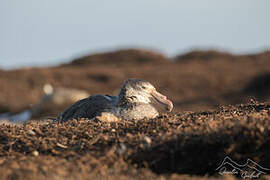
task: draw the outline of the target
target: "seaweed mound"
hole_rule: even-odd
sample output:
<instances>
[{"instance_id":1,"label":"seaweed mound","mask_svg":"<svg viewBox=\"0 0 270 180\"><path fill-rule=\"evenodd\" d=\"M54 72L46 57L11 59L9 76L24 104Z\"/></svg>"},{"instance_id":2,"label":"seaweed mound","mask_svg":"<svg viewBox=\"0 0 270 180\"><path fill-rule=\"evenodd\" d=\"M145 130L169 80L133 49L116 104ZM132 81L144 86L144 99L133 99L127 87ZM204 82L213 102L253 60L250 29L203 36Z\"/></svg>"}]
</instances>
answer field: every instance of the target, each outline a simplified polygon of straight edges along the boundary
<instances>
[{"instance_id":1,"label":"seaweed mound","mask_svg":"<svg viewBox=\"0 0 270 180\"><path fill-rule=\"evenodd\" d=\"M158 52L148 50L140 49L142 50L136 49L126 49L122 50L118 50L113 52L104 53L100 53L87 56L76 59L71 62L70 65L91 65L95 64L110 65L114 65L116 66L123 65L127 66L131 64L143 64L164 63L168 63L169 61L167 57L162 54Z\"/></svg>"},{"instance_id":2,"label":"seaweed mound","mask_svg":"<svg viewBox=\"0 0 270 180\"><path fill-rule=\"evenodd\" d=\"M0 129L0 173L2 179L27 179L31 178L46 179L63 179L70 178L89 179L97 177L101 179L117 179L121 178L126 179L150 179L165 178L172 179L193 177L200 180L202 175L218 179L223 177L218 175L217 169L225 157L229 157L240 164L244 164L249 158L264 168L270 168L270 104L258 103L253 101L249 103L232 106L220 107L218 111L208 112L193 112L177 113L173 115L163 115L155 119L145 119L138 121L126 121L112 122L96 121L85 119L75 120L60 124L52 122L30 122L20 125L1 124ZM270 173L265 171L266 175Z\"/></svg>"},{"instance_id":3,"label":"seaweed mound","mask_svg":"<svg viewBox=\"0 0 270 180\"><path fill-rule=\"evenodd\" d=\"M227 52L223 52L215 50L201 51L203 50L193 50L195 51L188 52L184 54L176 56L175 59L177 61L194 60L203 60L208 61L208 60L225 59L233 59L234 57L233 55Z\"/></svg>"}]
</instances>

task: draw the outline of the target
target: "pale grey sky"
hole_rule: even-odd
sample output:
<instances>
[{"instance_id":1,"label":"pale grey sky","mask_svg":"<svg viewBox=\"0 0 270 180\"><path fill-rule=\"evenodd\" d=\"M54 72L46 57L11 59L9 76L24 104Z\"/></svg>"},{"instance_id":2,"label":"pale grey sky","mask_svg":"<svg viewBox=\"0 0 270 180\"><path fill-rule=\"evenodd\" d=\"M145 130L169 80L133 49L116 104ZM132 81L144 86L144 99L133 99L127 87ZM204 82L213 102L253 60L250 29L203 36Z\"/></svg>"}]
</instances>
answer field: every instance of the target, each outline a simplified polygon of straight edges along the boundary
<instances>
[{"instance_id":1,"label":"pale grey sky","mask_svg":"<svg viewBox=\"0 0 270 180\"><path fill-rule=\"evenodd\" d=\"M30 0L0 0L0 67L5 68L10 68L23 66L44 65L55 64L67 61L82 54L121 48L124 47L147 47L157 49L166 54L172 56L193 48L216 48L228 50L237 53L255 52L270 48L270 0L225 0L221 1L213 0L137 0L133 1L125 0L106 1L102 0L48 0L44 1Z\"/></svg>"}]
</instances>

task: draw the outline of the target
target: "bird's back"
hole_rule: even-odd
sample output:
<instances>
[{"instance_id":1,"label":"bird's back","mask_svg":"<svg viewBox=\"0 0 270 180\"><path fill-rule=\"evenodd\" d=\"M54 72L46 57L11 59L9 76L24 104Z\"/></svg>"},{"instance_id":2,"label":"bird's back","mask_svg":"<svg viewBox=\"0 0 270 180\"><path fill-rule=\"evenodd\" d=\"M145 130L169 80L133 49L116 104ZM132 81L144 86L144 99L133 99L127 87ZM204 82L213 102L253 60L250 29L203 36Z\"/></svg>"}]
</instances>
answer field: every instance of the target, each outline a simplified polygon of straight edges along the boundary
<instances>
[{"instance_id":1,"label":"bird's back","mask_svg":"<svg viewBox=\"0 0 270 180\"><path fill-rule=\"evenodd\" d=\"M59 121L63 122L67 121L71 119L82 118L90 118L90 119L95 117L101 115L102 112L110 111L113 107L117 99L117 97L113 96L95 95L78 101L72 105L66 110L62 113L58 119Z\"/></svg>"}]
</instances>

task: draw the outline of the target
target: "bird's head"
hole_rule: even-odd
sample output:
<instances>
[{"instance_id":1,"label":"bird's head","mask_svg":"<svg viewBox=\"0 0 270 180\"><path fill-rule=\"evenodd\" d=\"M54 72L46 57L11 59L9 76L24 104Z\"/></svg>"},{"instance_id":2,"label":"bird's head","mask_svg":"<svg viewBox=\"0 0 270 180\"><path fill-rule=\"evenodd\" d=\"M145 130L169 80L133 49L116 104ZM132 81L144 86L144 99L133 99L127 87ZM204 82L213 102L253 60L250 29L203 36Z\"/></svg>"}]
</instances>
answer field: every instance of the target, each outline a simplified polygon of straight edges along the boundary
<instances>
[{"instance_id":1,"label":"bird's head","mask_svg":"<svg viewBox=\"0 0 270 180\"><path fill-rule=\"evenodd\" d=\"M146 81L137 79L130 79L126 80L122 87L120 91L119 96L120 101L124 101L130 103L140 103L151 104L156 107L160 108L161 107L166 110L170 112L173 108L173 104L169 99L168 101L167 97L158 92L152 84Z\"/></svg>"}]
</instances>

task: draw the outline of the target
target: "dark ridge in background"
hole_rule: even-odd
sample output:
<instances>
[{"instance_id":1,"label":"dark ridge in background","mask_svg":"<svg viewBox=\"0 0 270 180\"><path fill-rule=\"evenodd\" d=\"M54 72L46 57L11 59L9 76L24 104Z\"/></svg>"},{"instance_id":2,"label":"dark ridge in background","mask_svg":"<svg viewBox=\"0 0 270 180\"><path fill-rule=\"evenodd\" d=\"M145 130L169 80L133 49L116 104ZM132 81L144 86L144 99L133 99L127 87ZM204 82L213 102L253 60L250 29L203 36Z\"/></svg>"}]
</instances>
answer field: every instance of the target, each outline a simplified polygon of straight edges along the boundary
<instances>
[{"instance_id":1,"label":"dark ridge in background","mask_svg":"<svg viewBox=\"0 0 270 180\"><path fill-rule=\"evenodd\" d=\"M154 51L143 49L126 49L122 50L119 50L111 52L105 53L100 53L82 57L74 60L69 64L66 65L84 65L89 64L93 65L97 64L106 65L112 65L116 66L123 65L129 66L130 65L140 65L158 63L156 64L163 63L170 63L166 61L168 61L168 57L156 51Z\"/></svg>"},{"instance_id":2,"label":"dark ridge in background","mask_svg":"<svg viewBox=\"0 0 270 180\"><path fill-rule=\"evenodd\" d=\"M248 60L255 59L253 60L264 59L269 59L270 55L270 51L264 51L260 53L254 54L246 54L242 55L232 54L228 52L215 50L195 50L190 52L189 52L179 55L174 58L177 61L182 61L201 60L207 61L214 60L237 60L245 60L250 59Z\"/></svg>"},{"instance_id":3,"label":"dark ridge in background","mask_svg":"<svg viewBox=\"0 0 270 180\"><path fill-rule=\"evenodd\" d=\"M270 94L270 73L266 73L268 74L262 74L258 76L255 76L246 87L245 86L244 92L253 96L260 100L264 100L265 98L269 98Z\"/></svg>"},{"instance_id":4,"label":"dark ridge in background","mask_svg":"<svg viewBox=\"0 0 270 180\"><path fill-rule=\"evenodd\" d=\"M213 60L224 59L228 59L228 60L232 59L237 55L233 55L227 52L225 52L214 50L203 51L201 50L193 50L195 51L188 52L181 55L176 56L175 59L177 61L183 61L188 60L186 61L195 60Z\"/></svg>"}]
</instances>

